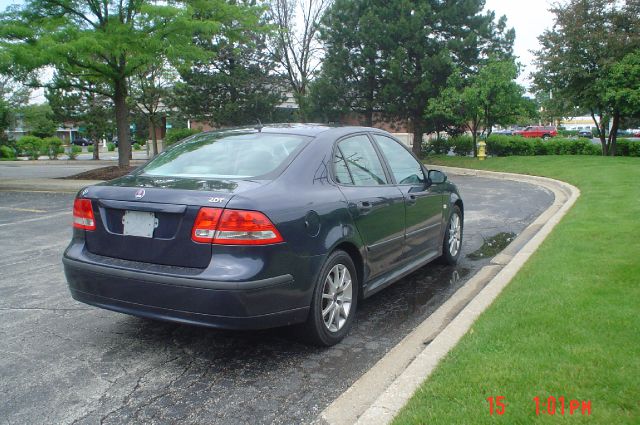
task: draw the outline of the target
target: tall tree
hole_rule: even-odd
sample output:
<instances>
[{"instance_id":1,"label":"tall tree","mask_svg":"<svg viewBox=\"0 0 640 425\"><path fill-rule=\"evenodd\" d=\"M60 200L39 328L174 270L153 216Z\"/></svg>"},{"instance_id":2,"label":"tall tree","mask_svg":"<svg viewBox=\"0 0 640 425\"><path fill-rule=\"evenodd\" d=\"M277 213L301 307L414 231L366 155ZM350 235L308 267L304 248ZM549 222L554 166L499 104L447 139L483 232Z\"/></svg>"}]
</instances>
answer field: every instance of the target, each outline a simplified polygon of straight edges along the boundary
<instances>
[{"instance_id":1,"label":"tall tree","mask_svg":"<svg viewBox=\"0 0 640 425\"><path fill-rule=\"evenodd\" d=\"M244 31L242 38L232 34L214 39L206 37L195 37L195 44L210 53L210 59L195 62L189 67L183 67L179 69L181 80L174 87L173 103L181 113L190 117L209 122L213 126L224 126L248 124L254 124L259 120L265 122L271 121L277 105L283 101L283 93L286 89L286 83L274 72L276 64L267 47L266 17L260 16L260 24L251 31Z\"/></svg>"},{"instance_id":2,"label":"tall tree","mask_svg":"<svg viewBox=\"0 0 640 425\"><path fill-rule=\"evenodd\" d=\"M364 117L364 125L373 126L375 112L380 110L379 94L383 83L382 54L385 45L380 36L385 29L384 1L358 0L336 0L327 10L322 21L320 36L326 51L318 81L314 82L313 97L319 111L333 110L339 114L350 111L356 112Z\"/></svg>"},{"instance_id":3,"label":"tall tree","mask_svg":"<svg viewBox=\"0 0 640 425\"><path fill-rule=\"evenodd\" d=\"M429 100L436 98L447 85L449 76L456 70L462 77L476 72L479 65L490 54L506 57L511 54L514 31L506 29L505 19L500 19L496 25L494 12L483 13L484 0L472 0L461 2L443 2L435 0L416 3L409 3L402 0L387 1L389 21L386 31L386 43L393 45L385 59L386 79L381 95L385 110L400 119L408 119L413 133L413 151L420 155L423 134L428 130L428 118L425 114Z\"/></svg>"},{"instance_id":4,"label":"tall tree","mask_svg":"<svg viewBox=\"0 0 640 425\"><path fill-rule=\"evenodd\" d=\"M330 4L332 0L270 0L270 11L271 19L277 30L272 42L274 56L279 65L278 69L287 80L294 97L298 104L302 121L306 118L306 99L309 85L320 64L322 48L318 40L318 32L320 23L326 9Z\"/></svg>"},{"instance_id":5,"label":"tall tree","mask_svg":"<svg viewBox=\"0 0 640 425\"><path fill-rule=\"evenodd\" d=\"M191 41L195 33L212 38L226 32L230 25L248 27L256 23L255 9L222 0L191 0L160 2L152 0L27 0L23 6L14 6L0 16L0 72L25 76L48 66L54 67L58 73L57 82L61 88L75 88L110 97L114 104L119 146L119 166L128 166L131 147L128 142L128 78L164 58L182 64L207 54ZM49 85L41 81L31 81L35 85ZM98 89L107 83L107 90Z\"/></svg>"},{"instance_id":6,"label":"tall tree","mask_svg":"<svg viewBox=\"0 0 640 425\"><path fill-rule=\"evenodd\" d=\"M158 153L157 129L162 123L162 114L167 112L167 104L174 82L177 78L177 74L168 62L159 61L130 79L131 83L132 101L143 116L147 119L152 139L152 153L155 157Z\"/></svg>"},{"instance_id":7,"label":"tall tree","mask_svg":"<svg viewBox=\"0 0 640 425\"><path fill-rule=\"evenodd\" d=\"M106 137L113 127L113 103L111 99L105 96L97 94L93 91L81 91L77 89L66 90L50 88L46 90L45 95L53 111L54 117L58 122L66 122L70 121L81 127L81 134L90 138L93 142L93 160L99 160L99 148L100 140Z\"/></svg>"},{"instance_id":8,"label":"tall tree","mask_svg":"<svg viewBox=\"0 0 640 425\"><path fill-rule=\"evenodd\" d=\"M603 155L615 155L616 147L616 134L621 120L624 116L625 110L618 97L609 95L610 74L613 66L627 55L640 48L640 3L636 0L615 1L607 0L571 0L565 3L557 3L551 10L555 16L554 26L538 37L542 47L536 54L536 61L539 70L534 75L534 82L537 90L545 91L579 109L588 110L598 130ZM607 135L609 123L610 130Z\"/></svg>"}]
</instances>

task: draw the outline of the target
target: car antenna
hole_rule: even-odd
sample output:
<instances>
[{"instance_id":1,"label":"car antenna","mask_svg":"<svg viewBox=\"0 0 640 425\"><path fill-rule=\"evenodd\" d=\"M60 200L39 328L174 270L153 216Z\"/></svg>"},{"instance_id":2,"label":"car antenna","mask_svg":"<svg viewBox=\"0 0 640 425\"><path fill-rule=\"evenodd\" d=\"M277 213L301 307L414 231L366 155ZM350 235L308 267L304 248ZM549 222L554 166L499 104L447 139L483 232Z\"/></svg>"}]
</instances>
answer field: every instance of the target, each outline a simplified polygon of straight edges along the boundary
<instances>
[{"instance_id":1,"label":"car antenna","mask_svg":"<svg viewBox=\"0 0 640 425\"><path fill-rule=\"evenodd\" d=\"M257 119L258 124L254 127L258 132L262 132L261 131L263 127L263 125L260 120L261 119Z\"/></svg>"}]
</instances>

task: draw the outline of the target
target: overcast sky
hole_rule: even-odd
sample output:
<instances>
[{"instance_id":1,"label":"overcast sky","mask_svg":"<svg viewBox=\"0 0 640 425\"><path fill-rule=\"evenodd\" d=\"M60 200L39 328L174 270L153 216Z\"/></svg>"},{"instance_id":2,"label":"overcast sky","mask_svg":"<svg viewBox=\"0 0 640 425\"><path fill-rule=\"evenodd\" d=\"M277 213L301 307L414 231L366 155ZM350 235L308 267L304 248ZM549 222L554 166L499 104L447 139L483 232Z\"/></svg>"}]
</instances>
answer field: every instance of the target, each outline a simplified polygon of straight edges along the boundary
<instances>
[{"instance_id":1,"label":"overcast sky","mask_svg":"<svg viewBox=\"0 0 640 425\"><path fill-rule=\"evenodd\" d=\"M486 0L486 9L495 10L497 18L506 14L508 26L516 29L516 37L514 49L515 53L518 57L520 62L524 65L523 71L518 80L520 83L528 87L529 83L528 75L534 70L532 63L533 57L529 50L536 50L538 47L537 37L546 29L552 26L553 20L553 15L548 11L551 1L549 0L528 0L524 1L504 0ZM14 4L22 3L22 1L10 0L0 0L0 11L4 11L9 5Z\"/></svg>"}]
</instances>

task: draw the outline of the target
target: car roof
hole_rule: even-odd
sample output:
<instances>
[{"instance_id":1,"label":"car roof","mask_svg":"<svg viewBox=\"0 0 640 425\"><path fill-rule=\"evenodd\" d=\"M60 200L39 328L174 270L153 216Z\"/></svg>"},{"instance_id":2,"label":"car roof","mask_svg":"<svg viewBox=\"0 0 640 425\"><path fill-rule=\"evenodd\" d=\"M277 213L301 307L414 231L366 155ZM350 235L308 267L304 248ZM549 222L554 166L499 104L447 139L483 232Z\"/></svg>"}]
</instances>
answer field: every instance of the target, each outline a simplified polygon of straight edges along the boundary
<instances>
[{"instance_id":1,"label":"car roof","mask_svg":"<svg viewBox=\"0 0 640 425\"><path fill-rule=\"evenodd\" d=\"M292 134L315 137L323 133L327 133L335 137L340 137L347 134L364 131L376 131L384 133L384 130L369 127L353 126L334 126L325 124L305 123L280 123L278 124L266 124L261 126L260 131L266 133ZM257 124L252 126L248 126L229 128L209 131L205 133L230 132L236 131L243 132L249 130L258 131L259 127Z\"/></svg>"}]
</instances>

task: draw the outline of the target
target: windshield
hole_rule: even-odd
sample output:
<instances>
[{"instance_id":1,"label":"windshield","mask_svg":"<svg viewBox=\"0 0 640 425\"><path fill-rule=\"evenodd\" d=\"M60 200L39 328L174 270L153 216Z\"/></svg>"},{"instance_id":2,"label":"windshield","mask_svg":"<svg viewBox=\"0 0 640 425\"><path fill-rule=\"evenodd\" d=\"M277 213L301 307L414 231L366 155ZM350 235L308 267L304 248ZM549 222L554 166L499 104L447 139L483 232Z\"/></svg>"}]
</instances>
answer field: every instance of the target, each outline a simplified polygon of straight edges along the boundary
<instances>
[{"instance_id":1,"label":"windshield","mask_svg":"<svg viewBox=\"0 0 640 425\"><path fill-rule=\"evenodd\" d=\"M142 174L154 176L205 178L246 178L260 176L270 173L281 165L310 138L302 136L287 134L261 133L251 132L244 133L235 132L217 132L199 134L183 141L164 152L142 169Z\"/></svg>"}]
</instances>

